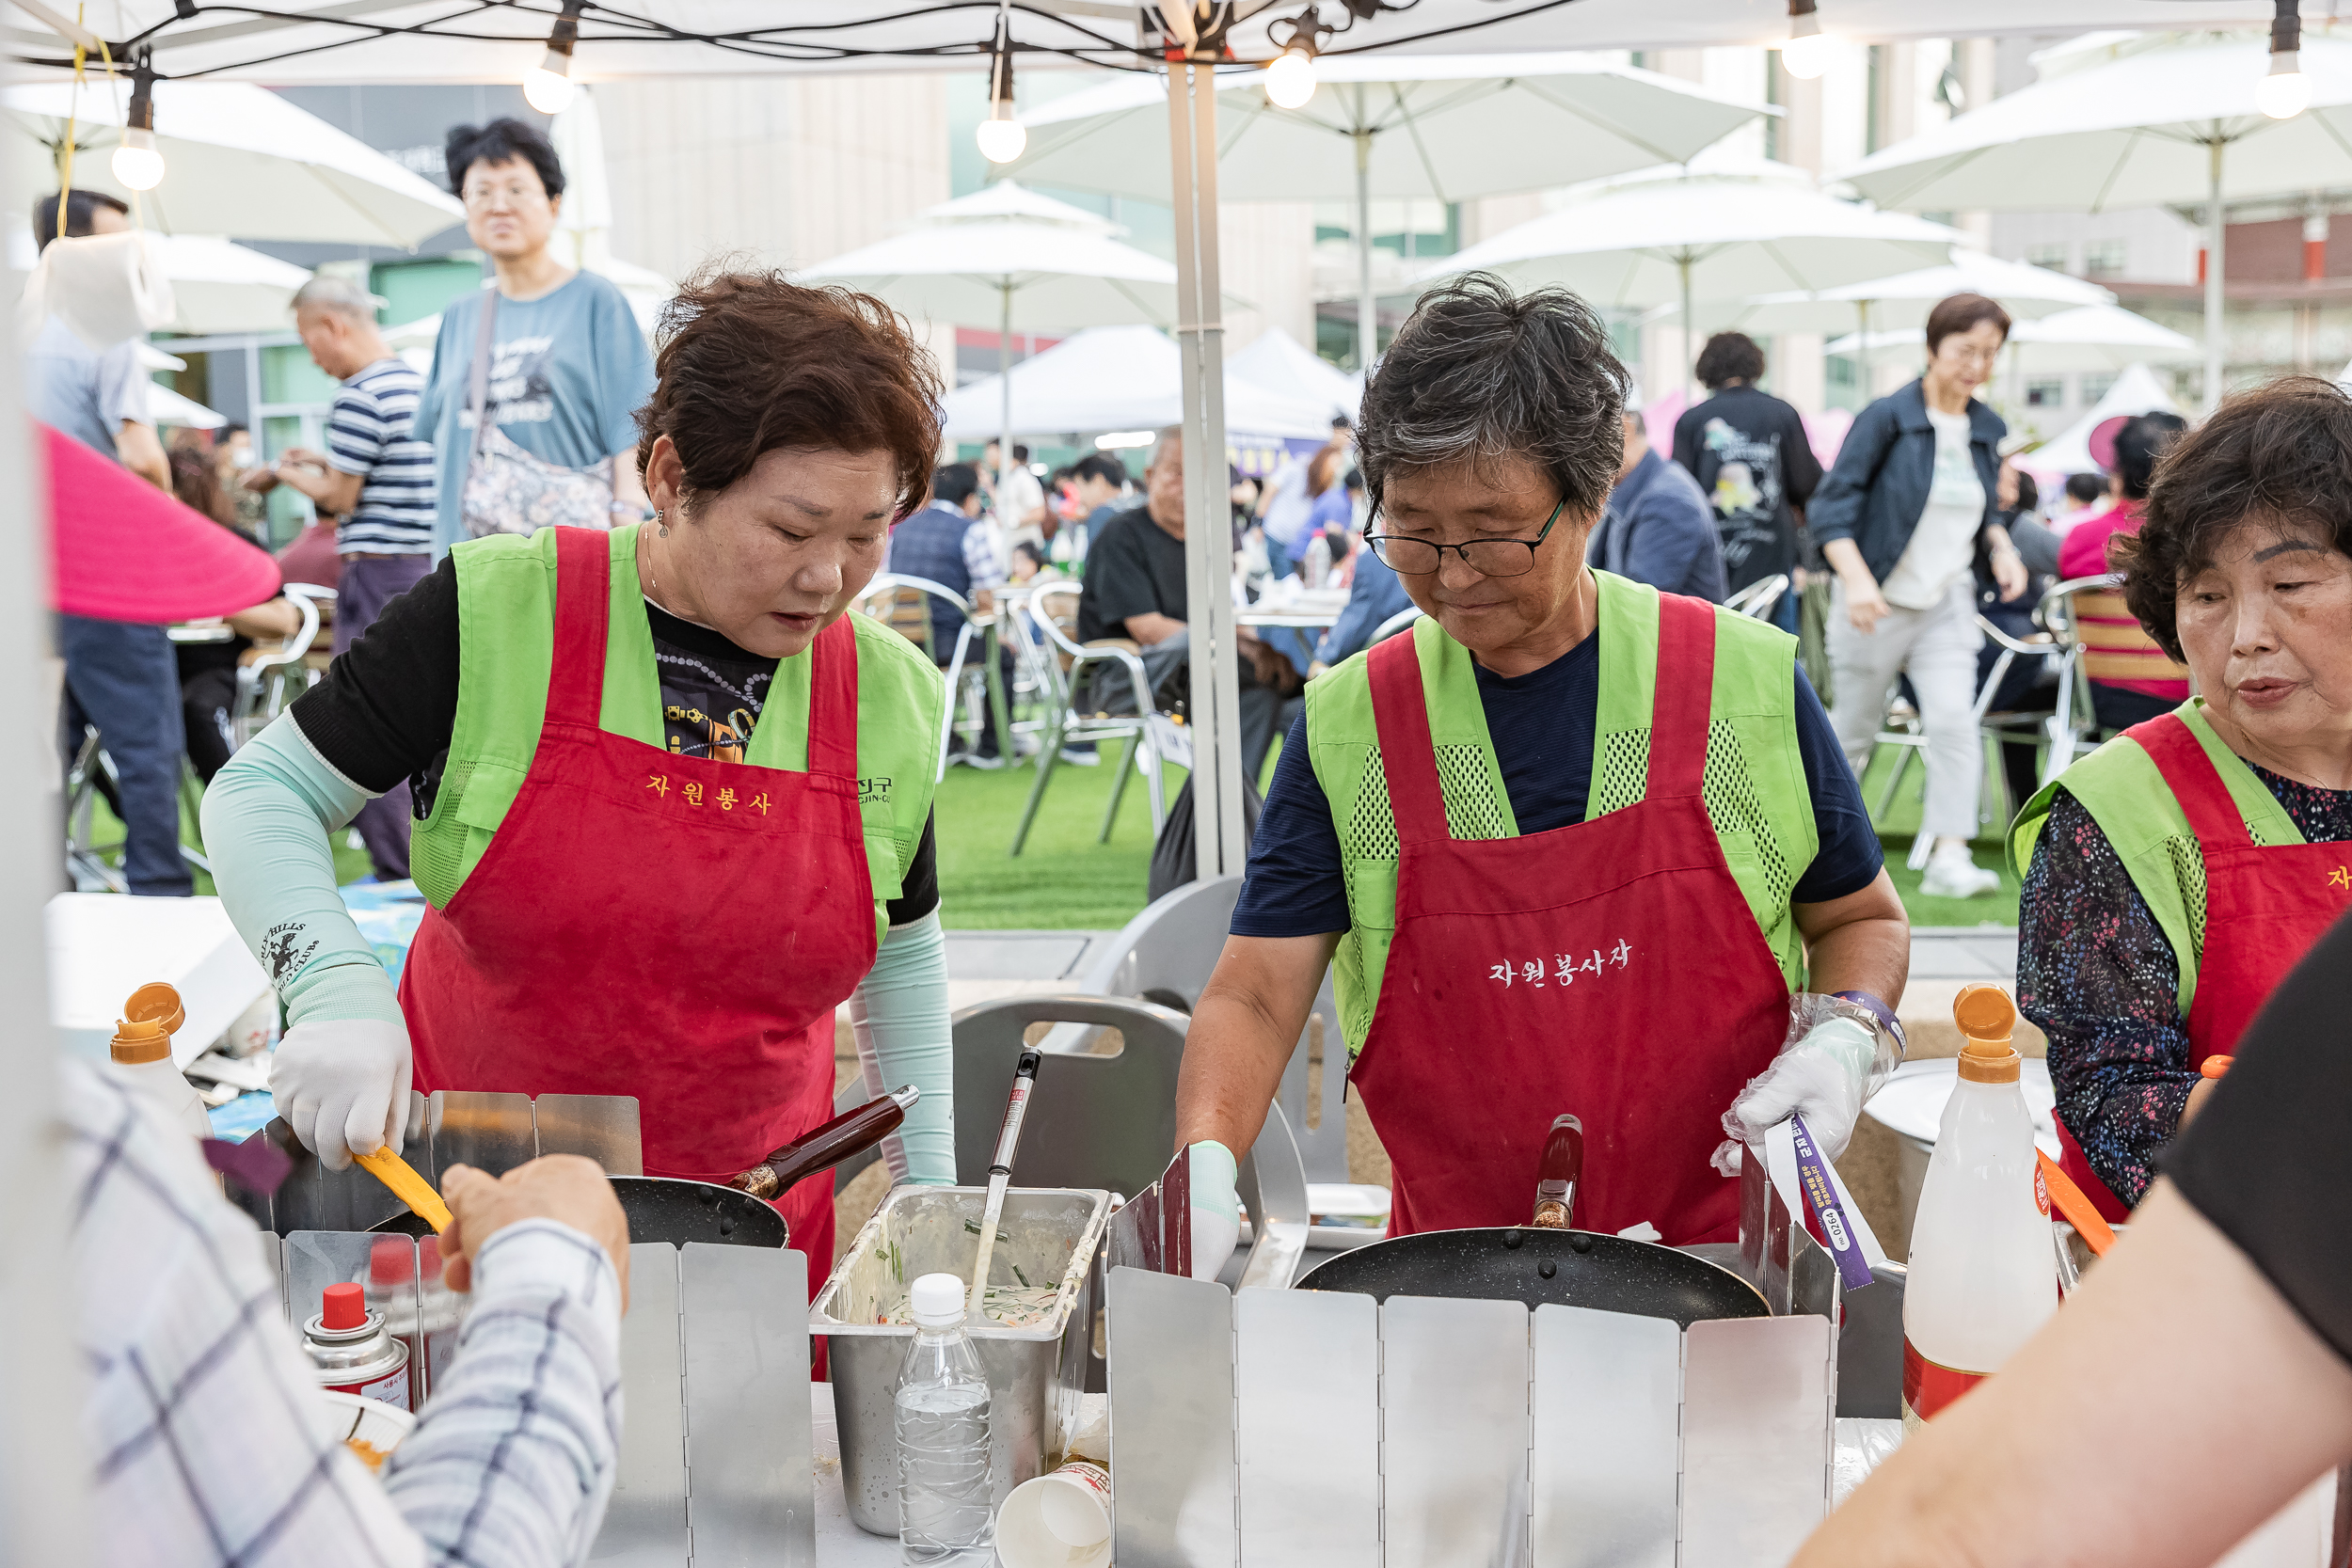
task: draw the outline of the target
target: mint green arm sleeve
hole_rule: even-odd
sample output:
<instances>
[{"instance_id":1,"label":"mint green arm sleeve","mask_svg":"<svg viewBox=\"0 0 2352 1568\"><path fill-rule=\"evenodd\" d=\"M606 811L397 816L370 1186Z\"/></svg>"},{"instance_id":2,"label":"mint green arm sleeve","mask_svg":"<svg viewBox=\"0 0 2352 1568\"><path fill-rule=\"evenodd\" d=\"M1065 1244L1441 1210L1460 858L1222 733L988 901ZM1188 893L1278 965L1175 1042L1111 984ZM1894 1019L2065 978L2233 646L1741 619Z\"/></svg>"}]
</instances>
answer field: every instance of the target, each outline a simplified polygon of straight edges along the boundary
<instances>
[{"instance_id":1,"label":"mint green arm sleeve","mask_svg":"<svg viewBox=\"0 0 2352 1568\"><path fill-rule=\"evenodd\" d=\"M953 1055L947 997L944 935L936 911L918 921L887 931L874 963L851 997L850 1015L869 1099L912 1083L922 1096L898 1131L882 1145L894 1181L953 1186L956 1176L953 1101Z\"/></svg>"},{"instance_id":2,"label":"mint green arm sleeve","mask_svg":"<svg viewBox=\"0 0 2352 1568\"><path fill-rule=\"evenodd\" d=\"M239 933L262 963L287 1009L289 1027L307 1022L362 1019L398 1022L404 1021L391 979L360 933L339 894L329 834L345 828L371 795L336 772L310 746L290 713L282 715L235 752L205 792L200 814L203 835L223 905Z\"/></svg>"}]
</instances>

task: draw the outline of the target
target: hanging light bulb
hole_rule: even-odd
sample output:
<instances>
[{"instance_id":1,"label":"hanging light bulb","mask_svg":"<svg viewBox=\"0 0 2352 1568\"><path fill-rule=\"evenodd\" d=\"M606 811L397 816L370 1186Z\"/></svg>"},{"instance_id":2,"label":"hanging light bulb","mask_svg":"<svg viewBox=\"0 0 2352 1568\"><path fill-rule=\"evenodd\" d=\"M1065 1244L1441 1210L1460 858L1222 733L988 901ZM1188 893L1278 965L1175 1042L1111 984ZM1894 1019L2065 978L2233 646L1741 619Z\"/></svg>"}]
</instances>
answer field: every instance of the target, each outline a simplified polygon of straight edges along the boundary
<instances>
[{"instance_id":1,"label":"hanging light bulb","mask_svg":"<svg viewBox=\"0 0 2352 1568\"><path fill-rule=\"evenodd\" d=\"M1311 100L1318 85L1311 49L1300 44L1295 44L1283 52L1268 68L1264 87L1267 99L1277 106L1285 109L1299 109Z\"/></svg>"},{"instance_id":2,"label":"hanging light bulb","mask_svg":"<svg viewBox=\"0 0 2352 1568\"><path fill-rule=\"evenodd\" d=\"M534 110L551 116L561 113L569 105L577 87L570 75L572 56L578 39L578 20L581 0L565 0L563 9L550 33L547 52L541 63L527 72L521 85L526 100Z\"/></svg>"},{"instance_id":3,"label":"hanging light bulb","mask_svg":"<svg viewBox=\"0 0 2352 1568\"><path fill-rule=\"evenodd\" d=\"M1824 73L1831 62L1833 40L1821 32L1814 0L1789 0L1788 9L1790 22L1788 38L1782 47L1782 64L1790 76L1802 80L1816 80Z\"/></svg>"},{"instance_id":4,"label":"hanging light bulb","mask_svg":"<svg viewBox=\"0 0 2352 1568\"><path fill-rule=\"evenodd\" d=\"M166 174L166 162L155 145L153 133L152 71L142 62L133 70L133 89L128 110L124 134L110 161L114 178L128 190L142 192L156 188Z\"/></svg>"},{"instance_id":5,"label":"hanging light bulb","mask_svg":"<svg viewBox=\"0 0 2352 1568\"><path fill-rule=\"evenodd\" d=\"M980 152L991 164L1006 164L1018 159L1025 149L1026 130L1014 116L1011 41L1009 35L1009 8L1000 6L996 36L993 43L989 118L977 128L976 138Z\"/></svg>"},{"instance_id":6,"label":"hanging light bulb","mask_svg":"<svg viewBox=\"0 0 2352 1568\"><path fill-rule=\"evenodd\" d=\"M2308 106L2312 94L2311 84L2299 68L2299 11L2297 0L2276 0L2268 73L2254 87L2255 105L2266 116L2279 119L2292 119Z\"/></svg>"}]
</instances>

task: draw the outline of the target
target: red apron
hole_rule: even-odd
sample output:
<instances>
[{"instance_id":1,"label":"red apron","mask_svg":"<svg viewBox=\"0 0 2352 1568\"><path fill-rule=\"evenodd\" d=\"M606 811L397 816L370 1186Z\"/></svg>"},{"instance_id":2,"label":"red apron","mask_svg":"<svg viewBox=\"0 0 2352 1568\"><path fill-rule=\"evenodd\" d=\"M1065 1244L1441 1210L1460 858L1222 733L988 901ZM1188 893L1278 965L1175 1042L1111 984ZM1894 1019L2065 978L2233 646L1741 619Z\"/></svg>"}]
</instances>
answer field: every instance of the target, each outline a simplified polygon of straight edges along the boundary
<instances>
[{"instance_id":1,"label":"red apron","mask_svg":"<svg viewBox=\"0 0 2352 1568\"><path fill-rule=\"evenodd\" d=\"M2200 844L2205 869L2204 942L2187 1026L2193 1068L2212 1055L2227 1055L2275 988L2352 901L2352 847L2339 842L2258 847L2211 757L2184 720L2169 713L2122 732L2146 751L2181 806ZM2081 1148L2060 1120L2061 1165L2110 1222L2129 1219L2129 1209L2093 1174Z\"/></svg>"},{"instance_id":2,"label":"red apron","mask_svg":"<svg viewBox=\"0 0 2352 1568\"><path fill-rule=\"evenodd\" d=\"M1596 819L1513 838L1460 841L1450 837L1414 639L1396 637L1372 649L1369 671L1381 756L1400 845L1394 931L1373 1022L1351 1074L1394 1166L1391 1234L1527 1223L1533 1208L1539 1159L1551 1120L1563 1111L1579 1115L1587 1139L1576 1213L1579 1227L1612 1232L1648 1220L1674 1244L1737 1238L1738 1186L1710 1168L1724 1110L1785 1041L1789 990L1724 857L1702 798L1713 671L1714 610L1697 600L1663 594L1646 793L1641 801Z\"/></svg>"},{"instance_id":3,"label":"red apron","mask_svg":"<svg viewBox=\"0 0 2352 1568\"><path fill-rule=\"evenodd\" d=\"M638 1099L647 1175L723 1181L833 1115L835 1008L869 970L877 948L856 784L856 655L853 627L838 620L814 641L806 773L671 753L599 728L612 574L608 533L565 528L560 530L552 665L543 732L524 784L480 862L443 911L429 909L410 950L400 993L413 1042L417 1088L632 1096ZM831 1271L833 1179L809 1178L774 1201L808 1262L812 1295Z\"/></svg>"}]
</instances>

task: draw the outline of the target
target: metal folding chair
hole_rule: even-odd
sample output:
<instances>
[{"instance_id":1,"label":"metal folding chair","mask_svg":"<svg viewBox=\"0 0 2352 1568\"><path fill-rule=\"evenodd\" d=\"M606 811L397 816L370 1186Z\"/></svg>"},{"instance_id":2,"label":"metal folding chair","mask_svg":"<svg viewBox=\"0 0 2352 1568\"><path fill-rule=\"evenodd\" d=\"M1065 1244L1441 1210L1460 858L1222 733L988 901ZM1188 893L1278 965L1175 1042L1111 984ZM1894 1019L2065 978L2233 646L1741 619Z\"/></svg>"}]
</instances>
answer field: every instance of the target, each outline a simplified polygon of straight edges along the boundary
<instances>
[{"instance_id":1,"label":"metal folding chair","mask_svg":"<svg viewBox=\"0 0 2352 1568\"><path fill-rule=\"evenodd\" d=\"M1056 582L1034 589L1023 610L1049 650L1043 664L1051 671L1053 686L1034 784L1009 852L1020 855L1065 744L1074 741L1118 740L1123 744L1097 842L1108 842L1131 769L1140 768L1147 779L1154 840L1166 818L1166 793L1160 752L1151 721L1154 712L1152 687L1136 645L1122 639L1081 643L1073 636L1081 590L1079 584ZM1079 694L1099 700L1100 689L1089 679L1098 672L1116 679L1123 673L1134 713L1114 715L1099 708L1090 715L1076 711Z\"/></svg>"},{"instance_id":2,"label":"metal folding chair","mask_svg":"<svg viewBox=\"0 0 2352 1568\"><path fill-rule=\"evenodd\" d=\"M961 595L935 580L886 573L876 576L852 601L852 610L878 617L924 649L935 664L940 662L929 601L935 599L951 606L960 619L955 643L943 666L950 698L943 716L939 768L934 780L942 779L950 761L949 740L960 728L975 750L993 710L1000 736L1006 738L1009 765L1019 759L1010 753L1010 728L1000 670L993 654L992 625Z\"/></svg>"},{"instance_id":3,"label":"metal folding chair","mask_svg":"<svg viewBox=\"0 0 2352 1568\"><path fill-rule=\"evenodd\" d=\"M1724 607L1743 616L1763 621L1770 621L1778 604L1791 585L1791 578L1786 574L1774 574L1754 582L1733 594L1724 602Z\"/></svg>"},{"instance_id":4,"label":"metal folding chair","mask_svg":"<svg viewBox=\"0 0 2352 1568\"><path fill-rule=\"evenodd\" d=\"M1375 645L1406 629L1422 617L1422 611L1416 606L1410 606L1382 622L1374 631L1367 646Z\"/></svg>"},{"instance_id":5,"label":"metal folding chair","mask_svg":"<svg viewBox=\"0 0 2352 1568\"><path fill-rule=\"evenodd\" d=\"M237 692L230 718L231 751L246 742L321 676L325 663L314 657L326 610L336 603L336 590L310 584L287 583L282 593L302 617L297 632L277 649L257 649L237 671Z\"/></svg>"},{"instance_id":6,"label":"metal folding chair","mask_svg":"<svg viewBox=\"0 0 2352 1568\"><path fill-rule=\"evenodd\" d=\"M2171 659L2133 616L2122 594L2120 575L2105 575L2058 582L2046 593L2037 613L2062 649L2058 705L2049 721L2049 738L2042 782L2045 786L2081 755L2096 749L2102 736L2091 688L2094 680L2150 679L2190 680L2188 669Z\"/></svg>"}]
</instances>

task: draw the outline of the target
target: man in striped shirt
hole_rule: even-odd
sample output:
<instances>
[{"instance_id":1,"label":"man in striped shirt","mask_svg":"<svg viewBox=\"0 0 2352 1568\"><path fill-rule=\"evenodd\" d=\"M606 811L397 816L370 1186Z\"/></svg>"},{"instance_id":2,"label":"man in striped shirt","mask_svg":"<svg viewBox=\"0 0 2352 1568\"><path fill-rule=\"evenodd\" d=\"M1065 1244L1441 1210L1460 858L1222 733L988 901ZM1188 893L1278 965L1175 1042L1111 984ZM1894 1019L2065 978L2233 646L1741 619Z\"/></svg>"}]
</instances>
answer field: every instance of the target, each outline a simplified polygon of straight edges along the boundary
<instances>
[{"instance_id":1,"label":"man in striped shirt","mask_svg":"<svg viewBox=\"0 0 2352 1568\"><path fill-rule=\"evenodd\" d=\"M363 286L349 277L319 274L295 293L296 328L318 366L342 382L330 410L325 455L296 447L280 455L278 476L339 518L337 542L342 562L332 649L338 656L362 634L389 601L422 579L430 568L437 488L433 447L415 430L415 413L425 385L421 375L390 352L375 321L375 302ZM406 879L411 791L405 782L364 806L356 820L380 879Z\"/></svg>"}]
</instances>

